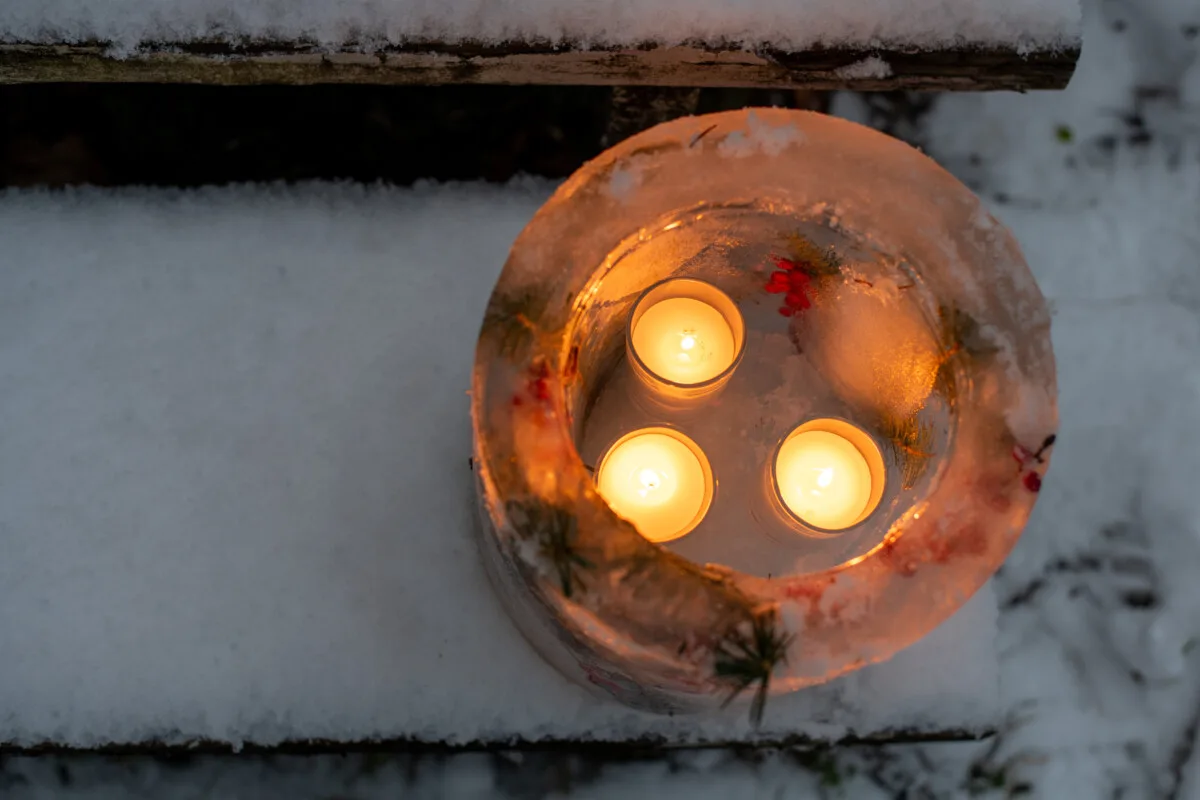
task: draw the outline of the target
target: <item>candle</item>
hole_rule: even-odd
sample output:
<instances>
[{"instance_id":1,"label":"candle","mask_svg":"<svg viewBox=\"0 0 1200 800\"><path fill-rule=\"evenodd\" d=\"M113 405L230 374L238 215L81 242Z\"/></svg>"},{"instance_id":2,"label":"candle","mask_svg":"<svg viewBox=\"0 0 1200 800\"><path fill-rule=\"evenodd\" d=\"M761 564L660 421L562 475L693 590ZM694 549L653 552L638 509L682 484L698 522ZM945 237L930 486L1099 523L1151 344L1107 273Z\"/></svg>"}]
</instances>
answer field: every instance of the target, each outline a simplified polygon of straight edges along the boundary
<instances>
[{"instance_id":1,"label":"candle","mask_svg":"<svg viewBox=\"0 0 1200 800\"><path fill-rule=\"evenodd\" d=\"M867 434L846 422L831 419L813 421L799 427L786 438L776 454L774 466L775 489L786 510L806 525L825 531L841 531L864 520L877 505L882 495L884 468L881 452Z\"/></svg>"},{"instance_id":2,"label":"candle","mask_svg":"<svg viewBox=\"0 0 1200 800\"><path fill-rule=\"evenodd\" d=\"M629 328L628 343L635 365L651 383L659 382L680 387L694 387L706 384L717 384L722 376L728 376L739 357L744 340L744 324L740 314L730 298L710 284L691 279L673 279L655 285L645 292L634 307Z\"/></svg>"},{"instance_id":3,"label":"candle","mask_svg":"<svg viewBox=\"0 0 1200 800\"><path fill-rule=\"evenodd\" d=\"M691 531L704 517L713 496L713 476L706 457L696 444L678 432L665 428L647 428L628 434L617 441L602 459L596 473L597 489L603 498L618 515L631 522L646 539L655 542L663 542L678 538Z\"/></svg>"}]
</instances>

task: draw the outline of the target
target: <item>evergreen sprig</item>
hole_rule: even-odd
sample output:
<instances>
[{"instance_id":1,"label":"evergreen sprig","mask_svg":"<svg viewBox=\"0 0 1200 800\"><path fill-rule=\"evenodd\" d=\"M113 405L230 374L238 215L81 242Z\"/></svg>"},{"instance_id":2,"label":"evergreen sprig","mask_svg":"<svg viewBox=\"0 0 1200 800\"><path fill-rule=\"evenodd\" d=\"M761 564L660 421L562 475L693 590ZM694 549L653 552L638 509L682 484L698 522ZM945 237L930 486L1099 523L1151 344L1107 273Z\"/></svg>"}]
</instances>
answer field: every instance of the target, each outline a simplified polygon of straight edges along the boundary
<instances>
[{"instance_id":1,"label":"evergreen sprig","mask_svg":"<svg viewBox=\"0 0 1200 800\"><path fill-rule=\"evenodd\" d=\"M934 387L952 406L956 400L958 388L954 365L956 360L973 360L989 356L997 352L997 348L982 335L980 323L972 316L956 307L945 305L939 307L939 319L942 353Z\"/></svg>"},{"instance_id":2,"label":"evergreen sprig","mask_svg":"<svg viewBox=\"0 0 1200 800\"><path fill-rule=\"evenodd\" d=\"M730 692L722 706L727 706L744 691L757 684L750 711L751 722L757 726L762 721L772 673L779 664L786 663L788 650L795 636L782 630L776 609L772 608L753 615L748 633L739 625L730 630L716 647L715 674L723 682L730 686Z\"/></svg>"},{"instance_id":3,"label":"evergreen sprig","mask_svg":"<svg viewBox=\"0 0 1200 800\"><path fill-rule=\"evenodd\" d=\"M798 233L794 233L787 236L788 250L789 259L797 263L804 272L814 279L835 277L840 275L843 262L836 252L832 245L823 249L810 239Z\"/></svg>"},{"instance_id":4,"label":"evergreen sprig","mask_svg":"<svg viewBox=\"0 0 1200 800\"><path fill-rule=\"evenodd\" d=\"M499 336L501 354L508 358L512 358L531 342L537 329L534 321L545 307L546 300L543 294L530 289L515 294L494 296L490 301L484 317L483 326L485 330L495 330Z\"/></svg>"},{"instance_id":5,"label":"evergreen sprig","mask_svg":"<svg viewBox=\"0 0 1200 800\"><path fill-rule=\"evenodd\" d=\"M537 499L521 500L508 503L508 514L520 531L535 540L539 555L552 565L557 576L564 596L569 598L578 590L584 587L582 571L594 568L595 564L581 554L578 543L578 521L576 516L568 509Z\"/></svg>"},{"instance_id":6,"label":"evergreen sprig","mask_svg":"<svg viewBox=\"0 0 1200 800\"><path fill-rule=\"evenodd\" d=\"M943 361L948 360L962 353L973 358L977 358L997 353L997 348L983 335L980 323L971 315L954 306L943 305L939 309L940 332L943 350Z\"/></svg>"},{"instance_id":7,"label":"evergreen sprig","mask_svg":"<svg viewBox=\"0 0 1200 800\"><path fill-rule=\"evenodd\" d=\"M943 358L939 365L935 378L933 390L944 398L948 406L953 407L957 401L958 391L957 375L955 371L953 358Z\"/></svg>"},{"instance_id":8,"label":"evergreen sprig","mask_svg":"<svg viewBox=\"0 0 1200 800\"><path fill-rule=\"evenodd\" d=\"M921 419L916 413L904 418L885 417L880 424L880 434L893 460L900 467L902 487L907 490L914 487L926 470L933 456L934 429L932 423Z\"/></svg>"}]
</instances>

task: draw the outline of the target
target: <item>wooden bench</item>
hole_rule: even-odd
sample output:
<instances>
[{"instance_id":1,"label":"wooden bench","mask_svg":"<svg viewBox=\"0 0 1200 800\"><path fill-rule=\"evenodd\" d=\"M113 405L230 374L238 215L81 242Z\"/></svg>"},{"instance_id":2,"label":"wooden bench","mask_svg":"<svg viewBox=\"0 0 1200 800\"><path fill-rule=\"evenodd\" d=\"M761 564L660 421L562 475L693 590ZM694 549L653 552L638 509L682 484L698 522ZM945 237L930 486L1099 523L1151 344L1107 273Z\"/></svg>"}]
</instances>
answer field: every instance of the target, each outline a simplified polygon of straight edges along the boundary
<instances>
[{"instance_id":1,"label":"wooden bench","mask_svg":"<svg viewBox=\"0 0 1200 800\"><path fill-rule=\"evenodd\" d=\"M179 0L164 9L151 0L116 0L85 12L68 0L10 0L9 15L0 18L0 81L159 81L233 84L359 82L397 83L576 84L753 87L879 90L920 89L1055 89L1067 85L1080 51L1080 10L1077 0L1040 0L1040 5L1006 3L1002 0L894 0L798 0L788 5L758 0L727 7L717 0L617 0L596 6L573 0L536 0L499 4L448 1L414 7L408 0L350 0L338 4L301 0L282 11L249 0L232 5L219 0Z\"/></svg>"},{"instance_id":2,"label":"wooden bench","mask_svg":"<svg viewBox=\"0 0 1200 800\"><path fill-rule=\"evenodd\" d=\"M713 47L700 44L666 47L650 45L588 49L568 46L511 44L489 45L426 42L362 49L329 49L313 43L263 42L241 45L217 41L147 43L128 56L113 57L107 43L0 43L0 82L170 82L216 84L290 83L491 84L538 84L704 86L867 91L906 90L1019 90L1059 89L1067 86L1080 52L1077 46L1026 52L1010 48L983 45L943 50L820 48L794 53L776 48Z\"/></svg>"}]
</instances>

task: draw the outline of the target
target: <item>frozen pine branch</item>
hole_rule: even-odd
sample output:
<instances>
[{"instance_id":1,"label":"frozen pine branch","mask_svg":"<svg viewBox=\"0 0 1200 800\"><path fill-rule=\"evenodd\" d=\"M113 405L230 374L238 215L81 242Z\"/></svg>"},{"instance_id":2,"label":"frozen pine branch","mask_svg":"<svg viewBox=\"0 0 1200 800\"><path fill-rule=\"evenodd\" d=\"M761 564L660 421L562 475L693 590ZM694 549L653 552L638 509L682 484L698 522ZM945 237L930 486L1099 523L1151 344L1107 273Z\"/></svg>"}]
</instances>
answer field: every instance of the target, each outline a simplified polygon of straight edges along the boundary
<instances>
[{"instance_id":1,"label":"frozen pine branch","mask_svg":"<svg viewBox=\"0 0 1200 800\"><path fill-rule=\"evenodd\" d=\"M925 472L933 456L934 431L932 423L921 419L917 413L902 419L887 417L881 421L879 431L891 459L900 469L903 489L912 489Z\"/></svg>"},{"instance_id":2,"label":"frozen pine branch","mask_svg":"<svg viewBox=\"0 0 1200 800\"><path fill-rule=\"evenodd\" d=\"M725 704L731 702L748 689L755 688L750 710L751 721L756 725L761 723L769 690L771 677L776 667L786 662L788 649L794 637L783 628L775 608L754 615L746 631L742 625L730 631L719 644L716 655L715 670L717 678L731 687Z\"/></svg>"}]
</instances>

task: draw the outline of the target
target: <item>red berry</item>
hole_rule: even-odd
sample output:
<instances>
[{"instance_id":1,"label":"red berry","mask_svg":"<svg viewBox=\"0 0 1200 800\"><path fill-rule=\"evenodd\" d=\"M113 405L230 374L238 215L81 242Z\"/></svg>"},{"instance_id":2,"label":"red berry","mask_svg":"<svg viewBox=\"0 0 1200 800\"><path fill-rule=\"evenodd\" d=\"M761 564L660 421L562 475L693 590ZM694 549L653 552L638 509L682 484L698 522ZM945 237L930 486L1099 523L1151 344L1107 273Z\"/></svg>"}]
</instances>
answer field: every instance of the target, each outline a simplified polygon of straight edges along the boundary
<instances>
[{"instance_id":1,"label":"red berry","mask_svg":"<svg viewBox=\"0 0 1200 800\"><path fill-rule=\"evenodd\" d=\"M785 297L786 304L794 310L797 311L803 310L811 307L811 302L807 296L802 292L790 292Z\"/></svg>"},{"instance_id":2,"label":"red berry","mask_svg":"<svg viewBox=\"0 0 1200 800\"><path fill-rule=\"evenodd\" d=\"M794 261L784 258L776 256L772 256L773 261L779 269L789 271L797 269L798 265Z\"/></svg>"},{"instance_id":3,"label":"red berry","mask_svg":"<svg viewBox=\"0 0 1200 800\"><path fill-rule=\"evenodd\" d=\"M1036 493L1040 491L1042 483L1041 477L1036 471L1031 471L1026 473L1023 479L1023 484L1027 490Z\"/></svg>"},{"instance_id":4,"label":"red berry","mask_svg":"<svg viewBox=\"0 0 1200 800\"><path fill-rule=\"evenodd\" d=\"M795 289L800 290L808 288L811 284L811 280L807 274L799 271L788 274L788 281L790 286Z\"/></svg>"},{"instance_id":5,"label":"red berry","mask_svg":"<svg viewBox=\"0 0 1200 800\"><path fill-rule=\"evenodd\" d=\"M779 312L782 316L789 317L795 313L793 309L787 306L783 306L779 308Z\"/></svg>"}]
</instances>

